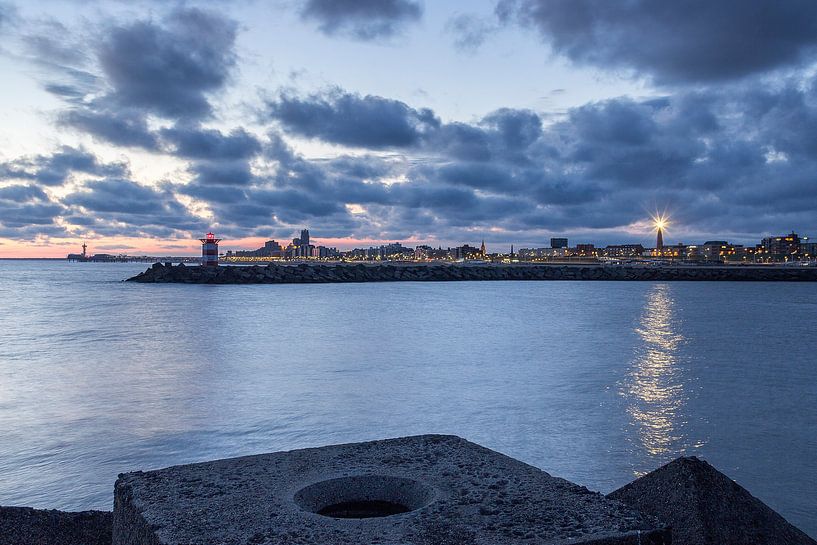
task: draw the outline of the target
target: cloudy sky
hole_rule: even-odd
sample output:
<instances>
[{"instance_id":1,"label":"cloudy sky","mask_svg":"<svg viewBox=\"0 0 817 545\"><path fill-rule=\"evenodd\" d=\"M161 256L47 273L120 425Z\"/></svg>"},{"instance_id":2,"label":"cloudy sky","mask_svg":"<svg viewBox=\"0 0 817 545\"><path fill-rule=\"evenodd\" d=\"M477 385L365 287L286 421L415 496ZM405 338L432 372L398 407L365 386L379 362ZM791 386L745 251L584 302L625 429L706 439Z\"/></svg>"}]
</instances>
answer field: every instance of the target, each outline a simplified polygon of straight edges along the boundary
<instances>
[{"instance_id":1,"label":"cloudy sky","mask_svg":"<svg viewBox=\"0 0 817 545\"><path fill-rule=\"evenodd\" d=\"M200 234L212 229L225 240L225 248L255 247L270 237L285 241L305 226L322 242L344 248L388 242L447 244L485 240L491 250L546 244L551 236L567 236L574 242L652 241L649 214L665 210L672 218L667 241L699 242L712 237L754 243L761 235L795 230L817 236L817 3L812 0L448 0L228 0L211 2L0 0L0 256L63 256L86 240L95 252L196 253Z\"/></svg>"}]
</instances>

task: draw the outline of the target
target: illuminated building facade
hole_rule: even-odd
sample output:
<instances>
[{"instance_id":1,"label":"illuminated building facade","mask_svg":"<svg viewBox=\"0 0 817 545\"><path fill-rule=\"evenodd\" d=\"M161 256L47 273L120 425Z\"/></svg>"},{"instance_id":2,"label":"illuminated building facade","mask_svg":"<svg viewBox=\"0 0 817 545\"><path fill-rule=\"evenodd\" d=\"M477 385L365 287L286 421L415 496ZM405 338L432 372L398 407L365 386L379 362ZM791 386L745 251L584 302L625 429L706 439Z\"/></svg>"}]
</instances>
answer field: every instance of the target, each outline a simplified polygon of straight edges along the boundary
<instances>
[{"instance_id":1,"label":"illuminated building facade","mask_svg":"<svg viewBox=\"0 0 817 545\"><path fill-rule=\"evenodd\" d=\"M800 247L800 238L797 233L793 232L787 235L768 237L764 238L761 243L764 247L765 253L769 255L771 259L777 261L794 258L799 253Z\"/></svg>"},{"instance_id":2,"label":"illuminated building facade","mask_svg":"<svg viewBox=\"0 0 817 545\"><path fill-rule=\"evenodd\" d=\"M640 244L624 244L622 245L609 245L603 249L603 253L605 257L628 258L633 258L642 257L645 253L645 248Z\"/></svg>"},{"instance_id":3,"label":"illuminated building facade","mask_svg":"<svg viewBox=\"0 0 817 545\"><path fill-rule=\"evenodd\" d=\"M654 257L659 257L668 258L674 260L683 260L688 258L690 253L690 248L697 248L694 246L688 246L682 243L672 245L664 245L660 248L656 247L651 254Z\"/></svg>"},{"instance_id":4,"label":"illuminated building facade","mask_svg":"<svg viewBox=\"0 0 817 545\"><path fill-rule=\"evenodd\" d=\"M586 243L581 244L577 244L575 250L575 255L582 257L595 257L598 255L597 250L594 244Z\"/></svg>"},{"instance_id":5,"label":"illuminated building facade","mask_svg":"<svg viewBox=\"0 0 817 545\"><path fill-rule=\"evenodd\" d=\"M522 248L518 250L518 255L519 259L528 260L544 260L556 258L563 258L568 256L568 248L564 247L560 248L534 248L530 249L526 248Z\"/></svg>"},{"instance_id":6,"label":"illuminated building facade","mask_svg":"<svg viewBox=\"0 0 817 545\"><path fill-rule=\"evenodd\" d=\"M420 244L415 247L407 247L398 242L367 248L358 248L344 251L311 244L309 229L301 229L299 238L294 238L285 248L274 240L269 240L260 248L253 250L228 251L224 257L232 262L284 259L302 260L306 259L379 260L439 260L443 261L479 259L496 260L516 259L526 261L590 260L600 258L638 260L643 258L662 261L770 263L798 260L817 260L817 243L794 232L784 236L764 238L760 244L746 247L723 240L711 240L701 244L664 244L665 229L669 222L666 217L655 216L653 220L656 234L656 247L647 249L640 244L613 244L601 249L590 243L578 244L572 248L568 246L568 238L556 237L550 239L551 246L546 248L523 248L515 252L511 245L510 252L488 255L484 239L478 248L467 244L453 247L435 247ZM212 240L201 239L203 246L203 261L210 265L218 264L218 241L211 232ZM84 254L69 254L69 260L94 260ZM209 248L211 255L207 256L204 251Z\"/></svg>"},{"instance_id":7,"label":"illuminated building facade","mask_svg":"<svg viewBox=\"0 0 817 545\"><path fill-rule=\"evenodd\" d=\"M803 237L800 242L800 255L807 259L813 259L817 258L817 242L810 241L809 237Z\"/></svg>"}]
</instances>

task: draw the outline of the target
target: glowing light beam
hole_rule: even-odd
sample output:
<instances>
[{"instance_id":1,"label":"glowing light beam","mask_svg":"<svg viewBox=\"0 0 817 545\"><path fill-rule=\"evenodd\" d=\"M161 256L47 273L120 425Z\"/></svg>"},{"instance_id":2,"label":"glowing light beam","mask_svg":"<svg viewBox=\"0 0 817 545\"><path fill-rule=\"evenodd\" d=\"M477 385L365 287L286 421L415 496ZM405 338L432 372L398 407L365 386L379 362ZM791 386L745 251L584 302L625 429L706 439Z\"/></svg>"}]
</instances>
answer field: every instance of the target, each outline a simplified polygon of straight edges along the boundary
<instances>
[{"instance_id":1,"label":"glowing light beam","mask_svg":"<svg viewBox=\"0 0 817 545\"><path fill-rule=\"evenodd\" d=\"M665 230L670 223L669 218L666 213L660 214L657 213L651 216L653 226L656 231L661 230L661 231Z\"/></svg>"}]
</instances>

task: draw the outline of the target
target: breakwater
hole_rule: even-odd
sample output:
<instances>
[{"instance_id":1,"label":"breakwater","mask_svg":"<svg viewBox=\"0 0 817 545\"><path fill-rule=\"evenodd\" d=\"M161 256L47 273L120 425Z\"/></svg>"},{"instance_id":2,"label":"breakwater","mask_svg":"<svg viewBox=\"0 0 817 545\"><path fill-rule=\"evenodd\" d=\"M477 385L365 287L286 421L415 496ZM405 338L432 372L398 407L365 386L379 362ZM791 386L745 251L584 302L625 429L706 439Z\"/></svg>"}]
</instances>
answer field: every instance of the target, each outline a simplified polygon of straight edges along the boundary
<instances>
[{"instance_id":1,"label":"breakwater","mask_svg":"<svg viewBox=\"0 0 817 545\"><path fill-rule=\"evenodd\" d=\"M73 513L0 506L0 545L109 545L258 544L347 545L384 542L411 545L503 545L583 543L601 545L772 545L817 545L813 540L730 478L697 457L680 457L605 496L457 436L424 435L264 454L120 474L114 486L114 511Z\"/></svg>"},{"instance_id":2,"label":"breakwater","mask_svg":"<svg viewBox=\"0 0 817 545\"><path fill-rule=\"evenodd\" d=\"M817 281L817 267L764 266L613 265L595 264L569 265L541 264L402 263L352 264L348 263L286 264L271 264L264 266L236 266L202 267L156 263L148 269L127 281L150 283L192 283L215 284L381 282L396 281L485 281L524 280L667 281Z\"/></svg>"}]
</instances>

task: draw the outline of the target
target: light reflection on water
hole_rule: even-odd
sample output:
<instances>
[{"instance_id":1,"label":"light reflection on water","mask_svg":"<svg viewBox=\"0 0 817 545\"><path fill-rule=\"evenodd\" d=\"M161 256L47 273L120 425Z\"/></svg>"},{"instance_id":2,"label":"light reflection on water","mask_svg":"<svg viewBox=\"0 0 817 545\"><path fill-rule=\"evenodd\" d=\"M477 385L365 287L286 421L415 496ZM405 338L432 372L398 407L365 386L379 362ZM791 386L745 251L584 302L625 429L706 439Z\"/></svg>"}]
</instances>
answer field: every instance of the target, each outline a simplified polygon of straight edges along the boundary
<instances>
[{"instance_id":1,"label":"light reflection on water","mask_svg":"<svg viewBox=\"0 0 817 545\"><path fill-rule=\"evenodd\" d=\"M619 392L627 399L626 409L631 419L630 424L634 432L630 439L652 459L645 466L634 468L634 475L641 476L656 466L655 460L663 463L693 448L704 446L704 441L692 441L686 429L687 421L685 410L690 394L687 390L690 379L681 360L680 347L687 340L681 332L681 321L674 308L676 304L671 284L654 284L646 294L644 307L635 331L642 342L635 348L635 357Z\"/></svg>"}]
</instances>

